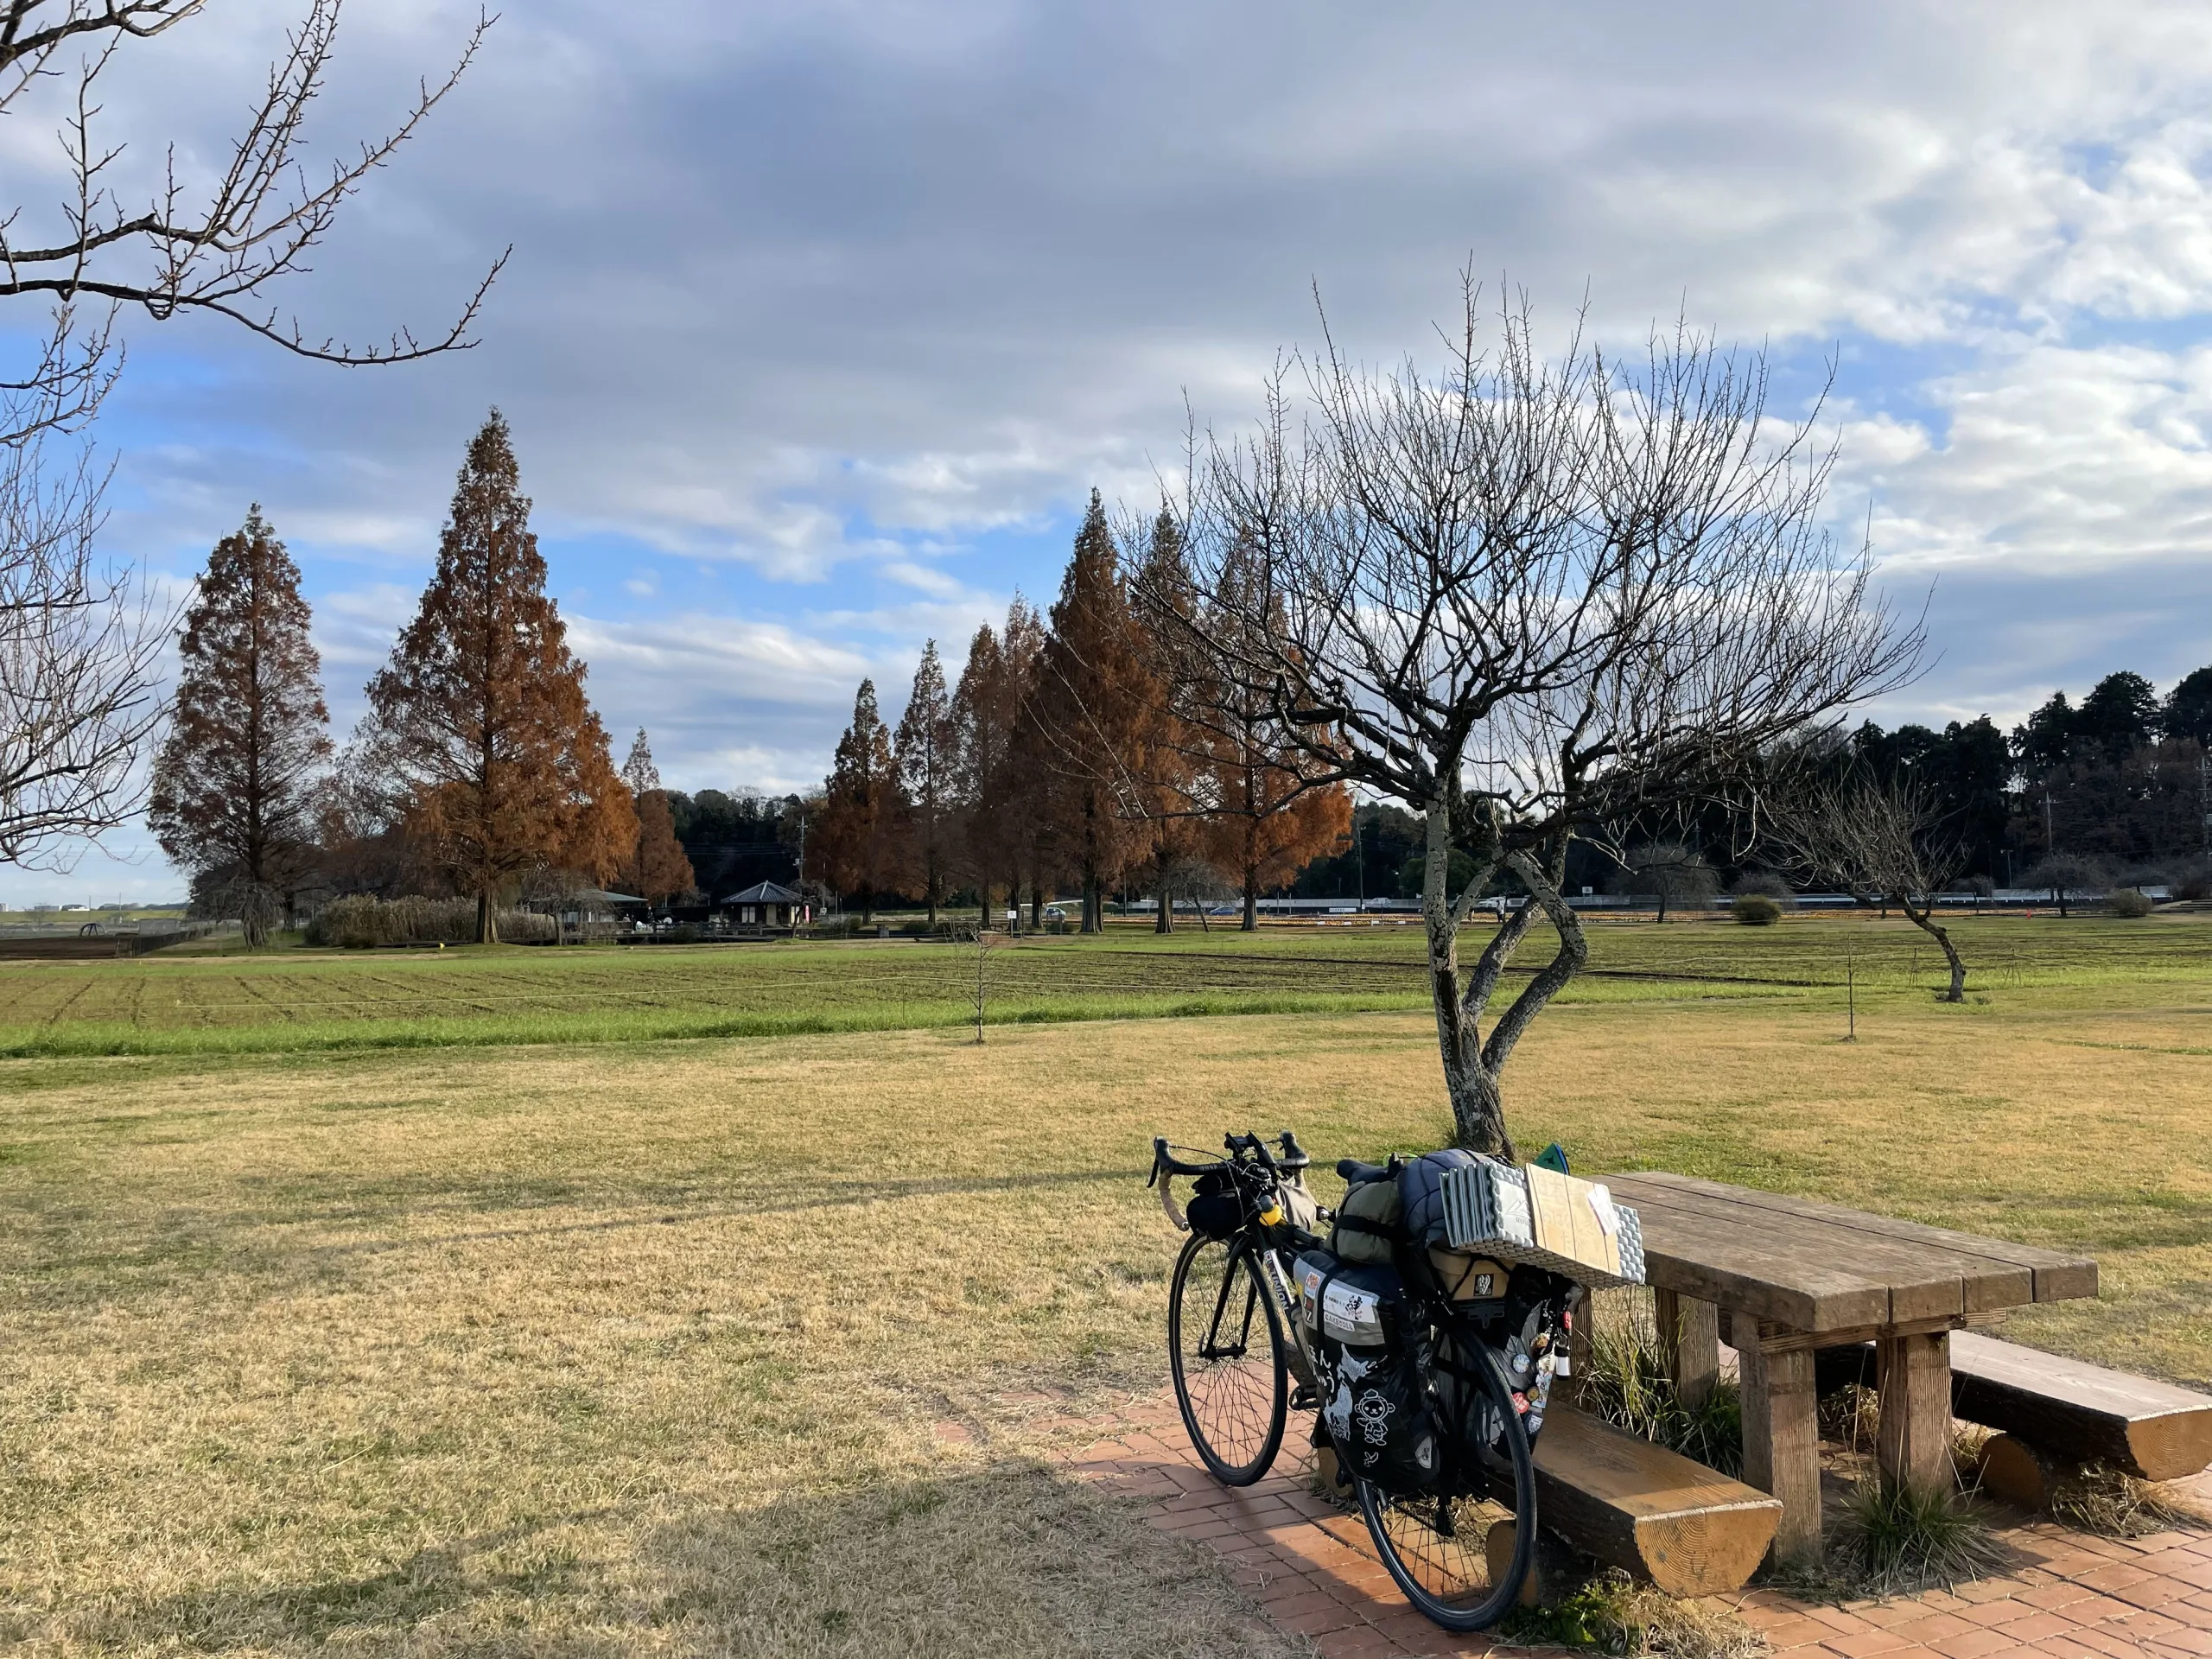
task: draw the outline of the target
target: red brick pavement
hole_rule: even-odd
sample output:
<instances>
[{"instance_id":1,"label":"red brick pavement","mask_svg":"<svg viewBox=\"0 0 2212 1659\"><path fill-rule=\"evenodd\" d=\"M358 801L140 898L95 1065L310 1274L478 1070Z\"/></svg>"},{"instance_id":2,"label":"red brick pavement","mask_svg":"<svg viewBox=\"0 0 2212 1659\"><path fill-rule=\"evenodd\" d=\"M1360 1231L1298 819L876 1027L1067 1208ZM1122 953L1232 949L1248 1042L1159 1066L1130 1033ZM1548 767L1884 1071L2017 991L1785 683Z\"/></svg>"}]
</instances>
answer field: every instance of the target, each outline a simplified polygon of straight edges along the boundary
<instances>
[{"instance_id":1,"label":"red brick pavement","mask_svg":"<svg viewBox=\"0 0 2212 1659\"><path fill-rule=\"evenodd\" d=\"M2212 1535L2172 1532L2126 1541L2086 1535L2044 1522L2022 1520L2000 1535L2024 1565L2007 1574L1891 1601L1820 1605L1757 1589L1730 1603L1778 1654L1807 1659L2212 1659ZM1409 1608L1375 1554L1363 1523L1313 1493L1306 1419L1294 1414L1277 1467L1258 1484L1237 1491L1221 1487L1196 1460L1169 1395L1116 1417L1084 1424L1095 1437L1072 1457L1078 1473L1151 1500L1154 1523L1216 1549L1280 1628L1312 1637L1325 1659L1365 1659L1385 1655L1485 1654L1499 1643L1445 1633Z\"/></svg>"}]
</instances>

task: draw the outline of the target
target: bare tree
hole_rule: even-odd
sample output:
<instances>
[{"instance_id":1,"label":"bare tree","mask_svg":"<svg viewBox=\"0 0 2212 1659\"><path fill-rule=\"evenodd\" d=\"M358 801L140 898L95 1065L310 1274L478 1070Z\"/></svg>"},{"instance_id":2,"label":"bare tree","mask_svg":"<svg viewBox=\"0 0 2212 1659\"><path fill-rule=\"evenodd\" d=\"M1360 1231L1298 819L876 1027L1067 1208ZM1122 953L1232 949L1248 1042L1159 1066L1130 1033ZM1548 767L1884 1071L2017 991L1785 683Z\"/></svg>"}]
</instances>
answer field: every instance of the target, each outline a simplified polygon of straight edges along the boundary
<instances>
[{"instance_id":1,"label":"bare tree","mask_svg":"<svg viewBox=\"0 0 2212 1659\"><path fill-rule=\"evenodd\" d=\"M1568 844L1578 836L1605 842L1671 803L1719 792L1767 746L1799 725L1902 682L1920 645L1871 600L1866 550L1837 554L1819 524L1832 459L1805 423L1770 431L1764 358L1730 353L1681 327L1627 365L1573 336L1553 361L1537 350L1525 303L1488 325L1471 276L1441 374L1357 368L1332 341L1306 369L1302 423L1279 366L1258 430L1243 439L1193 441L1187 499L1190 580L1211 608L1173 594L1141 595L1165 624L1185 616L1184 643L1227 709L1261 695L1281 731L1306 734L1313 784L1347 780L1426 815L1423 913L1443 1068L1460 1145L1511 1154L1499 1081L1521 1036L1586 960L1584 931L1562 893ZM1501 975L1541 914L1557 933L1557 951L1484 1031ZM1471 966L1461 963L1459 935L1478 905L1510 872L1533 899L1504 916ZM1453 847L1472 859L1474 876L1452 891ZM1241 585L1217 580L1232 558L1254 563ZM1243 613L1221 626L1223 603Z\"/></svg>"},{"instance_id":2,"label":"bare tree","mask_svg":"<svg viewBox=\"0 0 2212 1659\"><path fill-rule=\"evenodd\" d=\"M1656 922L1664 924L1669 906L1709 906L1719 891L1718 876L1702 853L1694 847L1678 840L1643 842L1628 849L1622 861L1623 878L1619 889L1624 893L1655 895L1658 901Z\"/></svg>"},{"instance_id":3,"label":"bare tree","mask_svg":"<svg viewBox=\"0 0 2212 1659\"><path fill-rule=\"evenodd\" d=\"M1894 905L1939 946L1949 968L1949 985L1942 1001L1962 1002L1967 971L1948 932L1934 919L1936 898L1957 879L1969 861L1970 849L1930 790L1910 778L1877 779L1858 771L1799 775L1769 799L1770 828L1774 838L1809 876L1844 891L1863 907Z\"/></svg>"},{"instance_id":4,"label":"bare tree","mask_svg":"<svg viewBox=\"0 0 2212 1659\"><path fill-rule=\"evenodd\" d=\"M118 318L129 311L161 321L190 313L221 316L303 357L353 365L409 361L464 347L502 255L446 328L422 340L404 327L384 342L359 346L314 336L268 298L275 283L302 272L347 199L410 137L474 59L491 20L480 16L445 77L423 83L391 130L314 176L300 162L308 109L324 86L335 43L340 0L310 0L222 162L197 194L183 179L172 147L154 184L128 199L118 178L125 148L101 130L100 80L121 52L138 50L205 10L205 0L0 0L0 117L41 120L58 100L60 200L27 222L24 203L0 209L0 298L48 303L48 324L29 361L0 385L0 861L67 866L84 841L128 819L142 802L135 761L164 712L157 677L173 612L134 573L102 565L94 552L106 472L93 464L84 435L119 371Z\"/></svg>"}]
</instances>

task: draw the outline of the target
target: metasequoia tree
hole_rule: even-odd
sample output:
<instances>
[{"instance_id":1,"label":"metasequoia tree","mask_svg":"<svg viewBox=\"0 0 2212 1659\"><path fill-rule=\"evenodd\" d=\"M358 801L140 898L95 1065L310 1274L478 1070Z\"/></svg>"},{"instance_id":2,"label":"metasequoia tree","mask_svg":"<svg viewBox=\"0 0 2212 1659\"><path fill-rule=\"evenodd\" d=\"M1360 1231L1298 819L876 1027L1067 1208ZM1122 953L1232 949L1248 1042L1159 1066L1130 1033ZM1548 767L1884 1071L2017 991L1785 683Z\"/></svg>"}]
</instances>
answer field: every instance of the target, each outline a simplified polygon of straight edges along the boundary
<instances>
[{"instance_id":1,"label":"metasequoia tree","mask_svg":"<svg viewBox=\"0 0 2212 1659\"><path fill-rule=\"evenodd\" d=\"M1969 849L1930 789L1909 777L1876 778L1859 769L1799 767L1785 770L1783 785L1767 800L1770 833L1808 875L1847 893L1863 907L1894 906L1937 944L1949 969L1949 984L1942 1001L1963 1002L1967 972L1951 936L1935 918L1936 899L1964 872Z\"/></svg>"},{"instance_id":2,"label":"metasequoia tree","mask_svg":"<svg viewBox=\"0 0 2212 1659\"><path fill-rule=\"evenodd\" d=\"M974 635L948 710L951 759L951 794L958 817L960 865L974 884L977 895L979 927L991 926L994 884L1003 875L1014 902L1018 902L1019 873L1014 867L1013 836L1001 786L1020 702L1018 689L1012 685L997 634L987 622Z\"/></svg>"},{"instance_id":3,"label":"metasequoia tree","mask_svg":"<svg viewBox=\"0 0 2212 1659\"><path fill-rule=\"evenodd\" d=\"M872 922L875 902L895 890L900 880L907 813L889 731L880 718L873 680L863 679L857 692L853 721L838 742L821 810L817 814L806 846L808 872L843 893L857 893L861 899L863 923Z\"/></svg>"},{"instance_id":4,"label":"metasequoia tree","mask_svg":"<svg viewBox=\"0 0 2212 1659\"><path fill-rule=\"evenodd\" d=\"M1211 777L1205 839L1212 863L1234 875L1243 895L1242 930L1256 931L1258 895L1294 878L1306 864L1341 850L1347 844L1353 815L1349 791L1329 775L1332 762L1315 760L1332 752L1325 728L1289 734L1281 729L1267 692L1248 684L1224 683L1215 687L1201 677L1187 682L1185 728L1198 741L1201 763ZM1262 618L1268 633L1281 633L1280 607L1263 604L1254 586L1264 577L1247 545L1239 542L1225 549L1214 594L1205 598L1201 625L1208 636L1226 640L1249 619ZM1173 673L1176 639L1165 641Z\"/></svg>"},{"instance_id":5,"label":"metasequoia tree","mask_svg":"<svg viewBox=\"0 0 2212 1659\"><path fill-rule=\"evenodd\" d=\"M1808 423L1775 433L1764 418L1765 366L1678 329L1627 365L1573 337L1548 361L1535 346L1525 307L1488 330L1471 280L1441 373L1358 369L1330 344L1308 371L1302 424L1278 373L1256 433L1193 445L1186 541L1191 593L1142 594L1146 607L1180 637L1216 714L1254 698L1312 764L1309 779L1351 782L1422 815L1427 842L1421 900L1443 1070L1460 1145L1511 1155L1500 1080L1522 1035L1586 960L1584 930L1561 891L1572 839L1603 839L1664 804L1719 790L1783 734L1901 681L1919 645L1869 601L1866 552L1838 556L1818 525L1833 452L1815 448ZM1502 974L1541 916L1556 933L1556 950L1484 1030ZM1510 877L1530 894L1464 963L1460 934L1478 905ZM1232 557L1254 564L1241 585L1219 581ZM1471 878L1452 882L1454 848L1471 861Z\"/></svg>"},{"instance_id":6,"label":"metasequoia tree","mask_svg":"<svg viewBox=\"0 0 2212 1659\"><path fill-rule=\"evenodd\" d=\"M1013 882L1008 896L1010 907L1020 908L1021 880L1028 882L1031 926L1041 927L1046 888L1056 885L1067 867L1064 821L1067 794L1065 777L1050 764L1053 746L1040 714L1042 700L1038 694L1046 657L1046 628L1037 609L1017 594L999 639L1004 679L1014 712L1007 752L994 789L1004 818Z\"/></svg>"},{"instance_id":7,"label":"metasequoia tree","mask_svg":"<svg viewBox=\"0 0 2212 1659\"><path fill-rule=\"evenodd\" d=\"M918 665L908 702L894 737L894 753L901 786L909 808L908 824L912 840L907 863L921 884L930 926L935 926L950 861L957 745L950 697L935 641L931 639Z\"/></svg>"},{"instance_id":8,"label":"metasequoia tree","mask_svg":"<svg viewBox=\"0 0 2212 1659\"><path fill-rule=\"evenodd\" d=\"M372 741L382 762L405 790L404 830L423 856L478 902L478 942L496 944L496 914L501 891L523 874L543 865L608 880L635 849L639 828L630 795L613 769L606 732L584 696L585 668L571 656L533 532L506 424L496 409L470 443L441 543L436 569L413 620L369 688Z\"/></svg>"},{"instance_id":9,"label":"metasequoia tree","mask_svg":"<svg viewBox=\"0 0 2212 1659\"><path fill-rule=\"evenodd\" d=\"M178 638L181 666L173 724L153 766L149 824L166 854L195 877L195 891L215 911L240 918L249 946L259 947L315 859L321 784L332 751L317 653L309 637L310 609L299 593L299 570L255 505L240 529L215 544Z\"/></svg>"},{"instance_id":10,"label":"metasequoia tree","mask_svg":"<svg viewBox=\"0 0 2212 1659\"><path fill-rule=\"evenodd\" d=\"M1065 862L1082 885L1083 932L1103 931L1104 892L1128 865L1141 839L1141 804L1132 801L1129 758L1141 751L1157 711L1158 685L1143 635L1129 606L1113 533L1095 489L1050 617L1030 703L1035 753L1055 775L1052 817Z\"/></svg>"},{"instance_id":11,"label":"metasequoia tree","mask_svg":"<svg viewBox=\"0 0 2212 1659\"><path fill-rule=\"evenodd\" d=\"M1133 637L1137 642L1137 669L1128 679L1132 712L1123 750L1109 756L1124 813L1141 820L1145 858L1144 885L1155 895L1155 932L1172 933L1176 892L1209 883L1201 867L1207 847L1204 819L1211 809L1213 773L1205 764L1199 728L1182 716L1194 689L1173 675L1173 647L1162 651L1156 637L1159 626L1132 609ZM1162 594L1187 594L1190 589L1181 546L1181 525L1164 504L1153 521L1128 537L1131 580Z\"/></svg>"},{"instance_id":12,"label":"metasequoia tree","mask_svg":"<svg viewBox=\"0 0 2212 1659\"><path fill-rule=\"evenodd\" d=\"M473 59L488 22L480 19L448 75L422 85L393 129L313 176L301 164L308 110L324 86L335 41L338 0L313 0L233 140L196 188L174 163L147 169L141 184L126 184L127 148L102 130L99 80L118 57L155 49L157 37L203 10L203 0L0 0L0 113L29 135L55 132L49 167L25 151L17 175L61 181L53 205L0 204L0 297L48 308L42 329L19 317L29 355L0 377L0 862L67 864L82 842L126 820L143 800L136 761L165 711L157 685L172 614L130 571L104 566L93 551L105 480L84 438L121 365L118 319L125 312L159 322L183 314L221 317L302 356L345 364L398 363L463 347L492 276L489 273L448 328L424 340L402 330L385 343L357 347L311 335L279 315L267 296L283 279L302 273L347 200L413 133Z\"/></svg>"},{"instance_id":13,"label":"metasequoia tree","mask_svg":"<svg viewBox=\"0 0 2212 1659\"><path fill-rule=\"evenodd\" d=\"M639 728L622 770L622 779L630 791L639 830L634 846L618 878L626 887L655 905L690 890L696 884L695 872L676 834L669 800L653 760L645 728Z\"/></svg>"}]
</instances>

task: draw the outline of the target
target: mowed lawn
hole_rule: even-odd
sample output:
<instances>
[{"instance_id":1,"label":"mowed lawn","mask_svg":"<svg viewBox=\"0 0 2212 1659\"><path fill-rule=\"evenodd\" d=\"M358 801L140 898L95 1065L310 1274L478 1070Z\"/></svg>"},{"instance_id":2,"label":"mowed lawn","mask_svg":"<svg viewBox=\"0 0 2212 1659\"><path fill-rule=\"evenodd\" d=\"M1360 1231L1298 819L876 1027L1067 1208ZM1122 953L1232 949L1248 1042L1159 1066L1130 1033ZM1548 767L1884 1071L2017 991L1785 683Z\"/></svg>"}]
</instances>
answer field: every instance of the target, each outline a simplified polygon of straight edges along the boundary
<instances>
[{"instance_id":1,"label":"mowed lawn","mask_svg":"<svg viewBox=\"0 0 2212 1659\"><path fill-rule=\"evenodd\" d=\"M127 963L0 962L0 1056L246 1052L481 1043L563 1043L893 1029L956 1024L974 1019L980 968L987 1020L1007 1023L1230 1013L1370 1011L1425 1005L1421 931L1403 925L1201 931L1187 922L1171 938L1120 924L1103 940L1045 937L993 946L979 963L976 947L903 940L684 947L270 952L258 957L165 954ZM1853 981L1871 991L1935 987L1943 978L1937 950L1904 922L1810 914L1765 930L1725 922L1592 921L1592 973L1568 991L1568 1001L1622 1002L1700 996L1797 997ZM2103 986L2204 974L2212 957L2212 919L2173 916L2138 922L2013 917L1956 919L1978 990ZM1529 950L1516 969L1531 972L1540 957Z\"/></svg>"},{"instance_id":2,"label":"mowed lawn","mask_svg":"<svg viewBox=\"0 0 2212 1659\"><path fill-rule=\"evenodd\" d=\"M954 1028L660 1042L20 1059L0 1063L0 1645L35 1653L716 1654L1264 1654L1297 1650L1261 1627L1211 1560L1059 1472L1060 1416L1161 1387L1165 1280L1176 1243L1141 1181L1154 1131L1204 1145L1229 1128L1294 1128L1321 1158L1436 1145L1446 1133L1429 1020L1389 1010L1008 1026L979 1048ZM1846 1046L1840 995L1768 967L1757 995L1679 981L1554 1008L1515 1061L1510 1105L1525 1145L1560 1139L1585 1171L1667 1166L2094 1253L2105 1267L2104 1298L2017 1317L2022 1339L2212 1384L2212 991L2195 925L2160 922L2069 925L2117 954L2059 987L2031 963L1981 1003L1945 1008L1878 972ZM1659 928L1677 968L1722 973L1747 929ZM1852 950L1875 950L1879 925L1803 920L1767 934L1808 960L1833 927L1861 926Z\"/></svg>"}]
</instances>

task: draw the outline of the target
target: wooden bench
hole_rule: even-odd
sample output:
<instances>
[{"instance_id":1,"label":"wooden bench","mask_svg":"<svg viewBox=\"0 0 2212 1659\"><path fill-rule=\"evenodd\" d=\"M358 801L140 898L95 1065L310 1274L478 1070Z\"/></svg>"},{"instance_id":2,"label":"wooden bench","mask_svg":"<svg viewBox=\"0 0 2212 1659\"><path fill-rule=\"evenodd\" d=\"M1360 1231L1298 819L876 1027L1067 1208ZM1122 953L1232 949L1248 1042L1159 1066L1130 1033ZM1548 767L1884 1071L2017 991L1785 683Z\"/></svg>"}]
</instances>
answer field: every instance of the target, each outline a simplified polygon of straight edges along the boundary
<instances>
[{"instance_id":1,"label":"wooden bench","mask_svg":"<svg viewBox=\"0 0 2212 1659\"><path fill-rule=\"evenodd\" d=\"M2036 1508L2046 1498L2050 1459L2075 1463L2098 1461L2143 1479L2162 1481L2195 1475L2212 1464L2212 1397L2155 1381L2015 1344L1967 1330L1952 1335L1952 1410L1958 1418L2004 1432L1985 1451L1983 1480L1996 1495ZM1823 1392L1872 1375L1872 1346L1866 1344L1822 1353L1819 1366Z\"/></svg>"},{"instance_id":2,"label":"wooden bench","mask_svg":"<svg viewBox=\"0 0 2212 1659\"><path fill-rule=\"evenodd\" d=\"M1618 1430L1569 1406L1554 1403L1535 1444L1535 1463L1540 1525L1605 1565L1621 1567L1673 1596L1688 1597L1728 1593L1743 1587L1769 1549L1783 1507L1778 1500L1674 1452ZM1495 1566L1510 1559L1515 1535L1510 1522L1492 1528L1488 1546Z\"/></svg>"}]
</instances>

